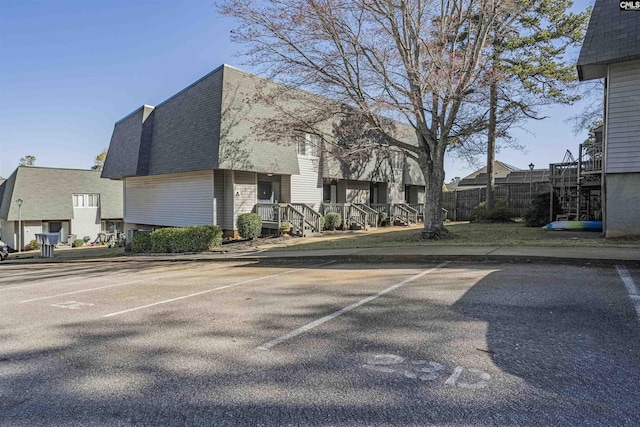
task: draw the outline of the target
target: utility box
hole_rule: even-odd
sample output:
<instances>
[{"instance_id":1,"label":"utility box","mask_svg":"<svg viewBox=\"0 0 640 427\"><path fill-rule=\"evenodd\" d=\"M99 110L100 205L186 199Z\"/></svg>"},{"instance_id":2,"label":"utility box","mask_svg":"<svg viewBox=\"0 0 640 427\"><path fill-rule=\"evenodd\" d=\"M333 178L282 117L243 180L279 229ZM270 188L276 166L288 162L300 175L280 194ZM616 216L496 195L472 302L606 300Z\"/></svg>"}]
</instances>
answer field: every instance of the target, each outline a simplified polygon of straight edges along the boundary
<instances>
[{"instance_id":1,"label":"utility box","mask_svg":"<svg viewBox=\"0 0 640 427\"><path fill-rule=\"evenodd\" d=\"M54 248L58 243L60 237L59 233L35 233L37 243L41 245L41 257L52 258L54 257Z\"/></svg>"}]
</instances>

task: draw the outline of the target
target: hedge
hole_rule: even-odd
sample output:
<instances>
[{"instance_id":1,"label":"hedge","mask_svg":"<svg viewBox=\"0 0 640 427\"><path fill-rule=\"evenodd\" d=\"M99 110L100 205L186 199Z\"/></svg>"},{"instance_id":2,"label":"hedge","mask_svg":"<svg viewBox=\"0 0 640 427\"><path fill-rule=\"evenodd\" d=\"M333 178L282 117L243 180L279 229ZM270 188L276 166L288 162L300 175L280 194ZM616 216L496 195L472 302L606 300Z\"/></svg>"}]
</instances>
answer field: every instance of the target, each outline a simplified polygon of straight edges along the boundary
<instances>
[{"instance_id":1,"label":"hedge","mask_svg":"<svg viewBox=\"0 0 640 427\"><path fill-rule=\"evenodd\" d=\"M134 232L132 243L132 252L139 253L149 252L156 253L172 253L195 252L201 252L210 250L215 247L221 245L222 239L222 229L217 226L209 225L207 226L194 226L179 228L164 228L156 230L152 232Z\"/></svg>"},{"instance_id":2,"label":"hedge","mask_svg":"<svg viewBox=\"0 0 640 427\"><path fill-rule=\"evenodd\" d=\"M491 210L488 209L485 202L480 203L474 210L472 222L487 223L512 222L514 214L510 209L506 201L497 198L494 202L494 208Z\"/></svg>"},{"instance_id":3,"label":"hedge","mask_svg":"<svg viewBox=\"0 0 640 427\"><path fill-rule=\"evenodd\" d=\"M255 239L261 235L262 227L262 220L259 214L253 213L246 213L238 216L236 223L237 225L238 233L242 238L249 239Z\"/></svg>"}]
</instances>

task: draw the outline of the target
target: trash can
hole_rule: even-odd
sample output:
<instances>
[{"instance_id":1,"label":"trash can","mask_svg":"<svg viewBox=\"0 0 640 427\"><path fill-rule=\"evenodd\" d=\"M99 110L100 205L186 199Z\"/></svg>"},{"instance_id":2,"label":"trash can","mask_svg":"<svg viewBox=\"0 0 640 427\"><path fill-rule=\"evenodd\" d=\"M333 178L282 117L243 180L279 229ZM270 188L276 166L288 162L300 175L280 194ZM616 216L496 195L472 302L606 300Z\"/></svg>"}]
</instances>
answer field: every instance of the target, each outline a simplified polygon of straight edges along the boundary
<instances>
[{"instance_id":1,"label":"trash can","mask_svg":"<svg viewBox=\"0 0 640 427\"><path fill-rule=\"evenodd\" d=\"M41 246L41 256L44 257L50 258L54 257L54 247L58 244L59 238L59 233L35 233L36 240Z\"/></svg>"}]
</instances>

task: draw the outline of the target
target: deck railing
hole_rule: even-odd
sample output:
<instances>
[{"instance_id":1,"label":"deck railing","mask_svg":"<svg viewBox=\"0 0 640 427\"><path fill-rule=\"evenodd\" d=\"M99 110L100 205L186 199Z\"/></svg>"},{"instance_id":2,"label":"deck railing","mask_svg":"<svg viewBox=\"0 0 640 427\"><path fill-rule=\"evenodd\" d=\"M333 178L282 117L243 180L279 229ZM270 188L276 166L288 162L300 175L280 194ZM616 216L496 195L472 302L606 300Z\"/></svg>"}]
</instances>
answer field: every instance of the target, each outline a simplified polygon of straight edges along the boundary
<instances>
[{"instance_id":1,"label":"deck railing","mask_svg":"<svg viewBox=\"0 0 640 427\"><path fill-rule=\"evenodd\" d=\"M602 171L602 166L603 152L601 143L595 143L591 144L579 144L580 153L579 162L581 175L600 174Z\"/></svg>"},{"instance_id":2,"label":"deck railing","mask_svg":"<svg viewBox=\"0 0 640 427\"><path fill-rule=\"evenodd\" d=\"M390 204L384 203L370 203L369 206L370 207L377 212L379 213L377 214L386 213L388 217L390 214Z\"/></svg>"},{"instance_id":3,"label":"deck railing","mask_svg":"<svg viewBox=\"0 0 640 427\"><path fill-rule=\"evenodd\" d=\"M424 203L409 203L408 206L412 208L417 211L418 220L423 221L424 221Z\"/></svg>"},{"instance_id":4,"label":"deck railing","mask_svg":"<svg viewBox=\"0 0 640 427\"><path fill-rule=\"evenodd\" d=\"M398 219L408 225L412 223L417 224L417 217L418 211L405 204L393 204L391 207L392 214L391 216Z\"/></svg>"},{"instance_id":5,"label":"deck railing","mask_svg":"<svg viewBox=\"0 0 640 427\"><path fill-rule=\"evenodd\" d=\"M323 211L324 215L331 213L339 213L342 218L342 225L346 228L348 228L355 224L364 228L364 229L368 229L368 215L365 210L355 204L349 203L323 203Z\"/></svg>"},{"instance_id":6,"label":"deck railing","mask_svg":"<svg viewBox=\"0 0 640 427\"><path fill-rule=\"evenodd\" d=\"M379 214L376 210L365 204L354 204L361 209L366 213L367 217L367 221L370 227L376 227L378 226L379 218Z\"/></svg>"},{"instance_id":7,"label":"deck railing","mask_svg":"<svg viewBox=\"0 0 640 427\"><path fill-rule=\"evenodd\" d=\"M305 204L290 204L292 208L302 213L304 220L304 226L308 226L313 232L321 232L321 214L313 209L311 205Z\"/></svg>"},{"instance_id":8,"label":"deck railing","mask_svg":"<svg viewBox=\"0 0 640 427\"><path fill-rule=\"evenodd\" d=\"M320 232L320 214L314 210L309 205L303 204L297 204L281 203L277 204L263 203L257 203L254 211L261 217L262 221L277 224L277 228L281 228L282 223L288 222L292 228L292 232L297 234L304 235L306 230L314 232Z\"/></svg>"}]
</instances>

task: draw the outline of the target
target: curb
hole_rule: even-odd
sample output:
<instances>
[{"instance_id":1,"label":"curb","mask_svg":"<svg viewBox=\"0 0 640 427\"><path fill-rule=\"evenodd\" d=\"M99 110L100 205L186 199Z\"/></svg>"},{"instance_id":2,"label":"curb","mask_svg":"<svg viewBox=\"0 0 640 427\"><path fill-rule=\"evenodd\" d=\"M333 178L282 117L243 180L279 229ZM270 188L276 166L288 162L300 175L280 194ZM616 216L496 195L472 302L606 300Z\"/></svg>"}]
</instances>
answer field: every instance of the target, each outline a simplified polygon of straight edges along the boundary
<instances>
[{"instance_id":1,"label":"curb","mask_svg":"<svg viewBox=\"0 0 640 427\"><path fill-rule=\"evenodd\" d=\"M205 257L194 255L177 255L173 257L161 256L125 256L110 258L78 259L47 259L39 258L26 260L11 260L1 263L5 265L32 265L52 263L103 263L107 262L120 263L165 262L257 262L267 264L279 264L313 262L347 262L370 263L437 263L447 261L457 263L466 263L470 262L491 263L548 264L573 265L586 267L595 266L612 266L622 264L628 267L640 267L640 259L605 259L587 258L521 255L487 255L483 254L473 255L397 255L390 254L382 255L342 255L338 256L326 255L310 256L306 255L294 256L267 256L245 255L221 257Z\"/></svg>"}]
</instances>

